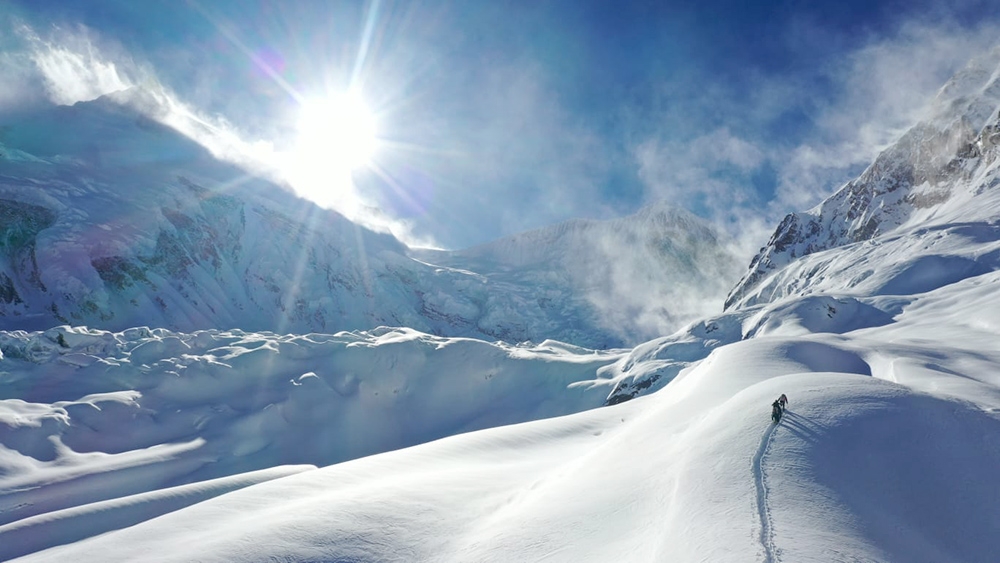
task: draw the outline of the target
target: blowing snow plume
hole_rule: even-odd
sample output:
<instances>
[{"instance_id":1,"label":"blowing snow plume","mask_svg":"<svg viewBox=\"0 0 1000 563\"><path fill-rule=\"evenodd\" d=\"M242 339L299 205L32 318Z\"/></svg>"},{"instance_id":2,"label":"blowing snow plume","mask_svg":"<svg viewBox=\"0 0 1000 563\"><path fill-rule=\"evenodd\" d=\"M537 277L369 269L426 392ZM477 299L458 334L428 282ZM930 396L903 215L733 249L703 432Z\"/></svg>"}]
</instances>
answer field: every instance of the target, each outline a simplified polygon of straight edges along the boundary
<instances>
[{"instance_id":1,"label":"blowing snow plume","mask_svg":"<svg viewBox=\"0 0 1000 563\"><path fill-rule=\"evenodd\" d=\"M600 327L619 343L636 343L673 332L695 319L721 311L722 297L742 271L742 258L734 251L732 242L706 222L683 210L660 203L649 206L632 216L608 221L577 220L504 238L489 244L450 253L427 253L425 258L455 267L463 267L488 275L490 279L505 285L534 288L533 294L525 295L526 306L557 311L579 310L583 316L577 319Z\"/></svg>"}]
</instances>

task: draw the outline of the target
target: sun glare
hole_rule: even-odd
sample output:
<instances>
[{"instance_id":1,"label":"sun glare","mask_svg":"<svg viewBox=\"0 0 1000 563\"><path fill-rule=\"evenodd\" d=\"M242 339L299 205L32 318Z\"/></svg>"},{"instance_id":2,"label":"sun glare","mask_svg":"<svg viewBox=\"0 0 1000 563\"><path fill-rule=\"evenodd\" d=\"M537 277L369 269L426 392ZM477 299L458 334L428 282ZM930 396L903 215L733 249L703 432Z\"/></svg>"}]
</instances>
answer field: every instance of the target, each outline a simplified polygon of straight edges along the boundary
<instances>
[{"instance_id":1,"label":"sun glare","mask_svg":"<svg viewBox=\"0 0 1000 563\"><path fill-rule=\"evenodd\" d=\"M370 165L376 146L376 123L373 115L359 95L352 93L345 93L320 99L308 100L302 103L298 118L296 142L287 164L287 173L295 188L304 196L322 205L346 211L358 203L351 177L354 170Z\"/></svg>"},{"instance_id":2,"label":"sun glare","mask_svg":"<svg viewBox=\"0 0 1000 563\"><path fill-rule=\"evenodd\" d=\"M375 125L373 116L359 96L351 94L344 94L320 100L315 100L304 103L300 112L298 124L298 150L322 158L327 161L336 160L341 166L353 169L366 165L374 152L375 136Z\"/></svg>"}]
</instances>

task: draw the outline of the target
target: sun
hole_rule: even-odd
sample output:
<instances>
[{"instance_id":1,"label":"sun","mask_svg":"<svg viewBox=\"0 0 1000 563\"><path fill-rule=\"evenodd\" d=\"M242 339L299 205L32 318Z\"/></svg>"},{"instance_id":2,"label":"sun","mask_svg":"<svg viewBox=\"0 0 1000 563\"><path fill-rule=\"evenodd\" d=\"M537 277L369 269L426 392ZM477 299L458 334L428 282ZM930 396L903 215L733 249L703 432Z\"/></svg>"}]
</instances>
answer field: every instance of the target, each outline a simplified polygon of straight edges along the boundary
<instances>
[{"instance_id":1,"label":"sun","mask_svg":"<svg viewBox=\"0 0 1000 563\"><path fill-rule=\"evenodd\" d=\"M357 205L357 194L352 181L352 172L371 164L377 145L377 130L375 116L357 92L345 92L321 98L305 100L300 104L294 144L285 164L286 173L296 190L303 196L323 206L345 211Z\"/></svg>"},{"instance_id":2,"label":"sun","mask_svg":"<svg viewBox=\"0 0 1000 563\"><path fill-rule=\"evenodd\" d=\"M375 121L373 115L359 95L355 93L344 93L322 99L306 101L302 104L299 115L297 131L297 150L306 155L324 159L328 162L335 161L339 166L351 169L357 168L368 164L374 152L376 135Z\"/></svg>"}]
</instances>

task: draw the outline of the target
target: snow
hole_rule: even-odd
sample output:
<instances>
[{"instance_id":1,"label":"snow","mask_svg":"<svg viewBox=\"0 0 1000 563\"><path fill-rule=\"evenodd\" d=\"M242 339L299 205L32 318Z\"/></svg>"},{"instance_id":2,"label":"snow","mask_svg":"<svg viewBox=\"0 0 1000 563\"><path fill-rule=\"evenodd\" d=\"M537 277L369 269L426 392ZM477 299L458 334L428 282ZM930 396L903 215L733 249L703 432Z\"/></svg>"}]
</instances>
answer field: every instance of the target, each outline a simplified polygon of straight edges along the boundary
<instances>
[{"instance_id":1,"label":"snow","mask_svg":"<svg viewBox=\"0 0 1000 563\"><path fill-rule=\"evenodd\" d=\"M157 298L168 305L170 319L262 320L259 308L241 318L242 308L267 302L308 316L327 306L372 321L370 302L383 299L396 324L340 331L293 330L304 317L285 317L284 331L251 327L190 330L143 325L111 330L70 324L41 331L0 330L0 558L28 562L192 561L485 562L540 561L987 562L1000 553L1000 269L1000 164L988 123L962 158L953 159L953 133L965 135L968 119L994 116L996 50L944 87L930 137L915 129L864 174L814 211L789 216L755 262L728 309L629 348L600 350L550 337L514 344L484 335L533 329L607 344L608 334L574 304L580 299L545 262L607 226L582 220L460 253L421 253L415 262L391 240L367 232L364 249L356 249L354 226L339 224L345 247L260 199L246 209L246 245L264 249L245 262L227 260L219 245L184 247L206 251L207 259L178 278L106 262L103 276L123 283L132 279L139 311L156 311ZM1 178L3 194L21 193L13 241L35 233L40 260L63 269L44 269L46 286L95 289L76 250L89 226L124 238L100 238L109 250L141 241L149 253L161 245L96 203L111 192L85 181L33 190L38 180ZM177 211L207 204L190 192L150 217L169 234L191 242L235 215ZM17 166L45 166L66 151L23 132L11 137L43 163L18 156ZM300 299L280 291L292 280L360 291ZM679 226L678 217L656 207L637 216L647 228ZM771 424L769 404L782 393L791 401L779 424ZM85 214L87 221L54 223L43 209ZM429 321L472 334L433 335L415 325ZM116 122L84 114L81 125L103 132ZM31 257L14 244L1 252L4 265ZM9 299L6 314L23 313L24 328L38 319ZM354 257L377 264L375 278L354 269ZM931 152L933 166L894 159ZM336 262L320 282L303 272ZM618 313L652 311L655 300L635 309L625 300ZM311 254L281 253L322 239ZM635 222L625 221L615 232L638 236ZM163 195L153 186L129 206ZM99 305L116 301L98 290L90 297ZM527 279L540 293L515 287ZM418 286L421 314L411 309ZM190 220L206 229L177 228ZM939 176L910 183L929 170Z\"/></svg>"},{"instance_id":2,"label":"snow","mask_svg":"<svg viewBox=\"0 0 1000 563\"><path fill-rule=\"evenodd\" d=\"M744 298L745 305L764 304L801 294L840 295L862 299L872 296L908 295L925 292L999 269L1000 265L1000 232L994 222L973 222L972 221L898 231L871 241L860 242L809 254L762 278Z\"/></svg>"},{"instance_id":3,"label":"snow","mask_svg":"<svg viewBox=\"0 0 1000 563\"><path fill-rule=\"evenodd\" d=\"M68 543L145 521L238 489L309 470L313 466L279 466L263 470L248 472L233 476L135 494L127 497L89 503L25 518L0 527L5 543L0 549L0 557L9 558L27 554L52 544ZM60 495L73 494L71 490L59 490ZM82 487L90 484L83 481L76 483L76 487Z\"/></svg>"},{"instance_id":4,"label":"snow","mask_svg":"<svg viewBox=\"0 0 1000 563\"><path fill-rule=\"evenodd\" d=\"M777 305L722 315L630 352L594 352L552 341L521 347L431 336L403 328L322 336L203 331L193 335L146 329L114 334L74 328L4 335L5 374L28 400L4 399L0 547L24 561L124 561L153 558L164 561L545 561L988 561L1000 548L1000 484L993 473L1000 460L1000 355L996 348L1000 273L989 273L907 298L790 298ZM655 369L673 346L687 366L657 391L611 407L595 408L607 394L609 372ZM790 397L789 411L778 426L770 424L768 404L781 392ZM98 352L104 363L57 362L78 354L73 346ZM87 385L55 386L70 369ZM842 322L826 315L830 304L850 313ZM408 431L414 445L384 439ZM52 443L48 451L29 451L28 444ZM743 340L739 326L754 328L754 336Z\"/></svg>"},{"instance_id":5,"label":"snow","mask_svg":"<svg viewBox=\"0 0 1000 563\"><path fill-rule=\"evenodd\" d=\"M997 77L1000 50L996 49L975 59L939 92L928 119L913 126L895 143L883 151L861 176L850 182L812 210L787 215L765 247L753 259L750 270L730 293L725 307L755 305L787 294L774 286L800 292L825 279L815 275L822 265L803 272L800 258L856 244L880 244L888 240L900 241L906 251L895 256L882 253L876 262L880 268L902 270L896 279L912 274L924 278L923 292L976 273L980 273L996 268L996 253L981 249L987 241L981 234L996 228L1000 202L994 191L1000 184L1000 152L997 147L1000 118L1000 81ZM975 239L978 246L970 262L937 252L940 240L952 236ZM952 260L959 272L943 276L950 264L913 265L914 273L907 270L909 263L925 261ZM837 280L851 289L873 272L858 280ZM994 231L987 240L996 244ZM903 288L898 291L914 291L918 289ZM897 291L892 285L886 291Z\"/></svg>"}]
</instances>

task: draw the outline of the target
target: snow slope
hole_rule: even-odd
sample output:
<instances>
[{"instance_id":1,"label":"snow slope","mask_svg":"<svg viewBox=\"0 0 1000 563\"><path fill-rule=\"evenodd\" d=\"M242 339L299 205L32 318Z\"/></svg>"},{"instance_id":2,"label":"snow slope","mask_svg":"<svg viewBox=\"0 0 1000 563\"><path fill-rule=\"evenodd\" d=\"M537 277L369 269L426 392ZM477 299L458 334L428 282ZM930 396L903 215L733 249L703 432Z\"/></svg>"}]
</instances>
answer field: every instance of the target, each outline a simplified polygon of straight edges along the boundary
<instances>
[{"instance_id":1,"label":"snow slope","mask_svg":"<svg viewBox=\"0 0 1000 563\"><path fill-rule=\"evenodd\" d=\"M761 327L755 338L719 347L656 393L614 406L566 416L468 433L244 487L108 533L35 552L23 561L124 561L154 558L165 561L665 561L989 561L1000 549L1000 483L994 476L1000 457L1000 354L992 344L1000 334L999 274L985 274L909 299L887 324L871 310L860 310L875 326L837 333L838 322L829 316L829 333L745 318ZM56 510L45 520L19 521L0 527L0 539L27 527L37 536L57 537L69 515ZM788 393L791 407L780 425L770 424L768 403L780 393ZM114 521L118 513L83 504L78 510ZM297 444L321 440L316 427ZM137 494L134 503L158 502Z\"/></svg>"}]
</instances>

